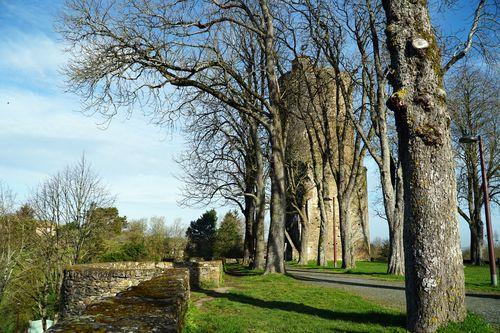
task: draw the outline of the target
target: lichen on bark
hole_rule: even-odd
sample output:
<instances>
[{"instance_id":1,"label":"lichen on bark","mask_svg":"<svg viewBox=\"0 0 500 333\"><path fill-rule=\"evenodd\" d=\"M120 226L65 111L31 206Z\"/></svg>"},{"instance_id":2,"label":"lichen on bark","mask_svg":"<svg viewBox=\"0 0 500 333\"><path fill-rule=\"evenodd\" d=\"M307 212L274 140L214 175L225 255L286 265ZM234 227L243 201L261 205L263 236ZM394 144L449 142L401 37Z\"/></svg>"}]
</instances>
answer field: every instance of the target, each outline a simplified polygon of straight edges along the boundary
<instances>
[{"instance_id":1,"label":"lichen on bark","mask_svg":"<svg viewBox=\"0 0 500 333\"><path fill-rule=\"evenodd\" d=\"M404 178L405 209L404 233L408 329L413 332L434 332L440 326L450 322L463 320L465 316L463 263L459 245L458 226L456 218L456 196L454 166L450 135L450 119L447 113L440 54L430 22L426 1L382 0L387 20L386 35L393 73L390 78L390 82L395 92L386 103L395 113ZM412 40L417 37L424 39L429 43L428 47L418 49L412 46Z\"/></svg>"}]
</instances>

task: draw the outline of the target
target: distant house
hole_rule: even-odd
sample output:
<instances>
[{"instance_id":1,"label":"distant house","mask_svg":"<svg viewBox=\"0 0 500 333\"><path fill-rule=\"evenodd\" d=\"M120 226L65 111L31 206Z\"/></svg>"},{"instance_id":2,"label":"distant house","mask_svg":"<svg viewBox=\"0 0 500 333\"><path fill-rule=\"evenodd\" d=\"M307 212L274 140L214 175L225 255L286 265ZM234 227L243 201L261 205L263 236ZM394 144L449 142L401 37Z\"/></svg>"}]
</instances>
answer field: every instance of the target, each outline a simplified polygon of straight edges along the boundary
<instances>
[{"instance_id":1,"label":"distant house","mask_svg":"<svg viewBox=\"0 0 500 333\"><path fill-rule=\"evenodd\" d=\"M35 231L37 235L42 236L50 235L51 236L55 235L57 226L53 223L48 221L37 221Z\"/></svg>"}]
</instances>

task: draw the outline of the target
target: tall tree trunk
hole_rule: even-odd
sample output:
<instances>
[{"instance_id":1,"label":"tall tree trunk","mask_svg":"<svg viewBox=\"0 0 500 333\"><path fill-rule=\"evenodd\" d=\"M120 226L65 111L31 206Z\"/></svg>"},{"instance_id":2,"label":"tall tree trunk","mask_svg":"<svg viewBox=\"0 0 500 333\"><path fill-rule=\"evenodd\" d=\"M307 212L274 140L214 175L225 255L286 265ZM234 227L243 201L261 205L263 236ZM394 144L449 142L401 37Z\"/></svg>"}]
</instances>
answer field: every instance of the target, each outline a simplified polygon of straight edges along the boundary
<instances>
[{"instance_id":1,"label":"tall tree trunk","mask_svg":"<svg viewBox=\"0 0 500 333\"><path fill-rule=\"evenodd\" d=\"M328 222L327 217L323 195L322 189L318 196L318 207L320 211L320 228L318 240L318 244L317 265L320 266L327 266L326 252L326 248L327 222Z\"/></svg>"},{"instance_id":2,"label":"tall tree trunk","mask_svg":"<svg viewBox=\"0 0 500 333\"><path fill-rule=\"evenodd\" d=\"M390 241L390 252L388 260L388 274L399 275L405 275L404 262L404 247L403 236L404 214L404 190L402 170L401 166L394 168L395 178L392 194L394 192L394 204L390 209L390 211L385 210L388 218Z\"/></svg>"},{"instance_id":3,"label":"tall tree trunk","mask_svg":"<svg viewBox=\"0 0 500 333\"><path fill-rule=\"evenodd\" d=\"M45 282L43 287L42 296L42 297L39 304L39 308L41 319L42 326L42 330L44 333L47 329L47 318L48 320L47 312L48 302L49 290L49 286L47 282Z\"/></svg>"},{"instance_id":4,"label":"tall tree trunk","mask_svg":"<svg viewBox=\"0 0 500 333\"><path fill-rule=\"evenodd\" d=\"M320 211L320 231L318 241L318 248L317 265L327 267L326 248L327 242L326 240L328 224L328 217L329 215L327 209L328 205L324 202L330 199L329 196L328 189L329 185L327 179L327 168L326 161L324 161L322 166L317 166L323 168L323 170L321 174L322 178L320 181L318 178L318 182L321 181L321 185L317 186L318 194L318 207Z\"/></svg>"},{"instance_id":5,"label":"tall tree trunk","mask_svg":"<svg viewBox=\"0 0 500 333\"><path fill-rule=\"evenodd\" d=\"M266 273L285 273L284 258L285 218L286 213L285 176L285 140L282 115L283 106L282 103L282 97L276 71L275 35L273 18L270 9L268 0L259 0L259 5L262 12L263 21L265 26L264 47L264 51L266 75L268 85L270 105L269 110L272 115L272 133L270 133L271 147L271 185L272 189L271 200L271 218L267 248Z\"/></svg>"},{"instance_id":6,"label":"tall tree trunk","mask_svg":"<svg viewBox=\"0 0 500 333\"><path fill-rule=\"evenodd\" d=\"M301 222L301 232L299 260L298 265L308 265L308 254L309 232L309 222L307 209L308 201L304 204L301 208L300 216Z\"/></svg>"},{"instance_id":7,"label":"tall tree trunk","mask_svg":"<svg viewBox=\"0 0 500 333\"><path fill-rule=\"evenodd\" d=\"M475 221L473 219L469 225L471 242L470 243L470 255L471 263L475 265L482 265L483 261L483 256L482 252L484 245L484 226L482 220L479 219Z\"/></svg>"},{"instance_id":8,"label":"tall tree trunk","mask_svg":"<svg viewBox=\"0 0 500 333\"><path fill-rule=\"evenodd\" d=\"M255 198L249 194L254 194L254 181L253 177L247 177L247 184L245 199L245 210L244 208L245 225L244 246L243 261L244 265L249 265L250 261L253 256L254 248L254 239L253 232L255 221L255 213L256 209L255 204Z\"/></svg>"},{"instance_id":9,"label":"tall tree trunk","mask_svg":"<svg viewBox=\"0 0 500 333\"><path fill-rule=\"evenodd\" d=\"M285 172L283 151L284 153L283 145L280 139L273 135L271 139L272 158L271 185L271 220L269 230L268 243L267 248L266 273L285 273L284 262L284 254L285 220L286 208L285 185Z\"/></svg>"},{"instance_id":10,"label":"tall tree trunk","mask_svg":"<svg viewBox=\"0 0 500 333\"><path fill-rule=\"evenodd\" d=\"M355 268L355 257L353 240L352 233L352 227L351 223L349 198L340 198L339 201L339 209L340 231L342 254L342 268L346 269Z\"/></svg>"},{"instance_id":11,"label":"tall tree trunk","mask_svg":"<svg viewBox=\"0 0 500 333\"><path fill-rule=\"evenodd\" d=\"M460 321L465 318L464 293L464 275L457 220L455 171L450 136L450 118L447 112L442 80L441 59L438 46L430 22L426 1L382 0L387 20L386 30L388 49L391 56L391 66L394 72L390 80L394 92L387 102L389 107L395 114L404 179L405 209L404 232L407 312L408 329L413 332L433 332L440 326L449 322Z\"/></svg>"},{"instance_id":12,"label":"tall tree trunk","mask_svg":"<svg viewBox=\"0 0 500 333\"><path fill-rule=\"evenodd\" d=\"M467 174L468 186L467 190L468 198L468 205L469 217L467 221L469 225L471 239L470 250L471 262L475 265L481 265L483 261L483 256L482 251L484 243L484 225L481 219L481 210L483 199L481 184L479 179L478 158L476 147L467 147L466 155L470 161L467 165Z\"/></svg>"},{"instance_id":13,"label":"tall tree trunk","mask_svg":"<svg viewBox=\"0 0 500 333\"><path fill-rule=\"evenodd\" d=\"M256 214L253 231L255 252L253 264L253 269L265 269L265 251L266 249L264 235L264 223L266 206L265 189L264 162L263 162L262 149L259 140L256 138L254 142L256 146L255 153L256 151Z\"/></svg>"}]
</instances>

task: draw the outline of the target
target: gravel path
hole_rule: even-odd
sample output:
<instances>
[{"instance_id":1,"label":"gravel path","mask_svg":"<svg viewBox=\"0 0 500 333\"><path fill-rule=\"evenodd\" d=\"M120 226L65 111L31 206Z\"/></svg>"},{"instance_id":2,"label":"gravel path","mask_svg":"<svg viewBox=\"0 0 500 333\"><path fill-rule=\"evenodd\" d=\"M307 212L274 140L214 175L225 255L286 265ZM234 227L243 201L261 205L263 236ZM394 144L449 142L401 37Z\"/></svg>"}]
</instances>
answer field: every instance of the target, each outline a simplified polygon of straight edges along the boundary
<instances>
[{"instance_id":1,"label":"gravel path","mask_svg":"<svg viewBox=\"0 0 500 333\"><path fill-rule=\"evenodd\" d=\"M403 283L395 281L386 281L364 278L354 275L327 273L329 272L321 272L309 269L300 269L287 267L287 273L297 279L309 283L339 288L361 296L366 299L370 300L383 305L404 310L406 303ZM480 315L488 321L496 326L500 326L500 295L476 292L467 292L466 297L466 305L468 310L472 312Z\"/></svg>"}]
</instances>

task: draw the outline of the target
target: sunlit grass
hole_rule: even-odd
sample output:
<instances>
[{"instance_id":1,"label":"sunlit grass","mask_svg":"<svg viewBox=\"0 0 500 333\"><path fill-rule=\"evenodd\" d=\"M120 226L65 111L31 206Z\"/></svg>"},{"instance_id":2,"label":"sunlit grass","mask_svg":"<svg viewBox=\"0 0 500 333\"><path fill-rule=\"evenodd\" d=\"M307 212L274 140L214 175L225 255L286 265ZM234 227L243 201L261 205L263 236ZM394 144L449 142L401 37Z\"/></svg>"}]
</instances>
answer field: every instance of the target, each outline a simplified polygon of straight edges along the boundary
<instances>
[{"instance_id":1,"label":"sunlit grass","mask_svg":"<svg viewBox=\"0 0 500 333\"><path fill-rule=\"evenodd\" d=\"M234 269L238 275L225 275L224 289L206 290L193 292L184 332L190 333L201 332L205 333L216 332L249 332L261 333L294 332L405 332L405 315L401 311L380 306L338 289L310 285L282 275L245 275L245 269L233 265L229 269ZM470 315L464 324L458 324L444 329L440 332L493 332L481 318ZM468 330L460 331L461 327Z\"/></svg>"},{"instance_id":2,"label":"sunlit grass","mask_svg":"<svg viewBox=\"0 0 500 333\"><path fill-rule=\"evenodd\" d=\"M315 261L309 261L308 265L298 265L294 262L287 263L292 267L305 268L326 271L338 274L351 274L365 277L391 281L404 281L404 276L393 275L387 274L387 262L378 262L360 261L356 262L356 268L352 269L342 269L340 260L337 263L337 268L333 268L333 261L329 261L326 267L316 265ZM490 285L490 273L488 265L479 266L467 265L464 268L466 290L476 291L500 292L500 286L494 287Z\"/></svg>"}]
</instances>

